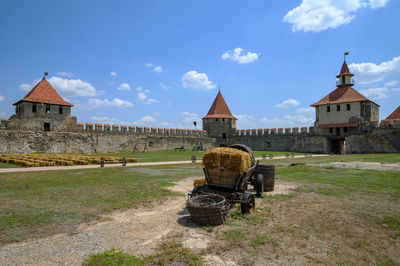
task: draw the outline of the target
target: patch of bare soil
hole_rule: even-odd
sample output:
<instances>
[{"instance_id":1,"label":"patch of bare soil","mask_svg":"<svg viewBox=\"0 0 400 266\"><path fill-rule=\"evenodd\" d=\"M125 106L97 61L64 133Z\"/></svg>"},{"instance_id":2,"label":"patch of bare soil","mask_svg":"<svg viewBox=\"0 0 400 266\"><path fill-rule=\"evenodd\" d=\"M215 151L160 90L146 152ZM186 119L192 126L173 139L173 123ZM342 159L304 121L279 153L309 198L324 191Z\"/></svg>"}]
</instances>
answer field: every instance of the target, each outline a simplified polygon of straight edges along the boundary
<instances>
[{"instance_id":1,"label":"patch of bare soil","mask_svg":"<svg viewBox=\"0 0 400 266\"><path fill-rule=\"evenodd\" d=\"M176 183L177 185L169 188L174 191L182 192L182 196L165 200L150 207L133 208L122 212L117 212L103 217L100 223L82 224L74 234L60 234L45 238L7 245L0 248L0 258L1 264L10 265L76 265L81 263L84 258L91 254L101 252L113 248L121 249L128 253L135 255L145 255L153 252L153 250L163 239L172 237L183 243L184 247L198 251L206 249L215 240L215 231L209 231L197 226L192 222L188 213L185 209L186 192L192 190L194 177ZM204 257L206 261L213 265L235 265L234 261L227 258L222 259L217 255L213 254ZM296 188L295 184L287 182L277 182L274 194L281 193L288 193Z\"/></svg>"},{"instance_id":2,"label":"patch of bare soil","mask_svg":"<svg viewBox=\"0 0 400 266\"><path fill-rule=\"evenodd\" d=\"M312 164L308 165L317 166L331 166L339 168L351 168L362 169L379 170L383 170L400 171L400 163L395 164L391 163L385 163L385 164L377 162L334 162L330 163Z\"/></svg>"}]
</instances>

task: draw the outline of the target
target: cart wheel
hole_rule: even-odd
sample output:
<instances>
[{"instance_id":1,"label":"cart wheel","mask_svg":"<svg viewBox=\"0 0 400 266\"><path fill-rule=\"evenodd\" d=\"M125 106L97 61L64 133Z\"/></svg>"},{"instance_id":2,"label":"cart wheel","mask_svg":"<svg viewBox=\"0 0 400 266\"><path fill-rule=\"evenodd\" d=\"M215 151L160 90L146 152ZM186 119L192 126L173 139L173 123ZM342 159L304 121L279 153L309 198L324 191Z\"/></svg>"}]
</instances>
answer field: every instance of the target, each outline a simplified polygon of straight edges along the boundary
<instances>
[{"instance_id":1,"label":"cart wheel","mask_svg":"<svg viewBox=\"0 0 400 266\"><path fill-rule=\"evenodd\" d=\"M253 212L254 214L255 208L255 199L254 195L247 193L248 194L244 194L242 199L246 202L245 203L241 203L241 213L244 214L248 214L251 212Z\"/></svg>"},{"instance_id":2,"label":"cart wheel","mask_svg":"<svg viewBox=\"0 0 400 266\"><path fill-rule=\"evenodd\" d=\"M256 182L256 195L257 197L261 197L264 190L264 178L262 174L258 174Z\"/></svg>"}]
</instances>

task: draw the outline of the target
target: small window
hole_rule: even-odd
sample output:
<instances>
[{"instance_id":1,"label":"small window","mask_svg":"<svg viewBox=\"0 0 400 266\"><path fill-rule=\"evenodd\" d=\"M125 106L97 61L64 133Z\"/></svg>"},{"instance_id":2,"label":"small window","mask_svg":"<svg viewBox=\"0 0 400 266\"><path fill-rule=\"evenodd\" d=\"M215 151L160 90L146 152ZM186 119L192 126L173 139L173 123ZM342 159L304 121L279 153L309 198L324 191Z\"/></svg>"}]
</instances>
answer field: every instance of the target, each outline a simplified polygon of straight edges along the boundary
<instances>
[{"instance_id":1,"label":"small window","mask_svg":"<svg viewBox=\"0 0 400 266\"><path fill-rule=\"evenodd\" d=\"M344 127L343 129L344 133L347 133L348 131L348 127Z\"/></svg>"},{"instance_id":2,"label":"small window","mask_svg":"<svg viewBox=\"0 0 400 266\"><path fill-rule=\"evenodd\" d=\"M340 111L340 105L335 106L337 107L337 111Z\"/></svg>"},{"instance_id":3,"label":"small window","mask_svg":"<svg viewBox=\"0 0 400 266\"><path fill-rule=\"evenodd\" d=\"M333 128L329 128L329 133L333 133Z\"/></svg>"},{"instance_id":4,"label":"small window","mask_svg":"<svg viewBox=\"0 0 400 266\"><path fill-rule=\"evenodd\" d=\"M225 120L223 117L222 119L223 123Z\"/></svg>"},{"instance_id":5,"label":"small window","mask_svg":"<svg viewBox=\"0 0 400 266\"><path fill-rule=\"evenodd\" d=\"M330 106L327 106L327 112L330 112Z\"/></svg>"},{"instance_id":6,"label":"small window","mask_svg":"<svg viewBox=\"0 0 400 266\"><path fill-rule=\"evenodd\" d=\"M59 114L63 114L63 107L61 106L59 106Z\"/></svg>"},{"instance_id":7,"label":"small window","mask_svg":"<svg viewBox=\"0 0 400 266\"><path fill-rule=\"evenodd\" d=\"M149 142L148 145L150 148L153 147L154 143L153 142Z\"/></svg>"},{"instance_id":8,"label":"small window","mask_svg":"<svg viewBox=\"0 0 400 266\"><path fill-rule=\"evenodd\" d=\"M215 121L218 121L218 118L216 118Z\"/></svg>"},{"instance_id":9,"label":"small window","mask_svg":"<svg viewBox=\"0 0 400 266\"><path fill-rule=\"evenodd\" d=\"M271 146L271 142L266 142L267 148L270 148Z\"/></svg>"},{"instance_id":10,"label":"small window","mask_svg":"<svg viewBox=\"0 0 400 266\"><path fill-rule=\"evenodd\" d=\"M50 131L50 123L44 123L44 131Z\"/></svg>"},{"instance_id":11,"label":"small window","mask_svg":"<svg viewBox=\"0 0 400 266\"><path fill-rule=\"evenodd\" d=\"M345 84L345 76L342 76L342 84Z\"/></svg>"},{"instance_id":12,"label":"small window","mask_svg":"<svg viewBox=\"0 0 400 266\"><path fill-rule=\"evenodd\" d=\"M50 105L46 105L46 112L47 114L50 113Z\"/></svg>"},{"instance_id":13,"label":"small window","mask_svg":"<svg viewBox=\"0 0 400 266\"><path fill-rule=\"evenodd\" d=\"M226 137L226 133L223 133L222 136L225 140Z\"/></svg>"},{"instance_id":14,"label":"small window","mask_svg":"<svg viewBox=\"0 0 400 266\"><path fill-rule=\"evenodd\" d=\"M32 106L32 112L35 113L37 112L37 107L35 103L33 103Z\"/></svg>"},{"instance_id":15,"label":"small window","mask_svg":"<svg viewBox=\"0 0 400 266\"><path fill-rule=\"evenodd\" d=\"M351 105L349 104L346 105L348 111L351 110Z\"/></svg>"}]
</instances>

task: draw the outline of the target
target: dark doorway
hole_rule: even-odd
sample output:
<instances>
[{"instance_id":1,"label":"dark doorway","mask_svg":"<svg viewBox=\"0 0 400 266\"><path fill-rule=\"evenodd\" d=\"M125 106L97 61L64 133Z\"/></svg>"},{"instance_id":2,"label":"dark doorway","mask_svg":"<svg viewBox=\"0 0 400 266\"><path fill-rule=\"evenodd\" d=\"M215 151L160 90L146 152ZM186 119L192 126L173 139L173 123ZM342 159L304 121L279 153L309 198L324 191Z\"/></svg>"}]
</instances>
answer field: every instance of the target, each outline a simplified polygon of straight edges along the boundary
<instances>
[{"instance_id":1,"label":"dark doorway","mask_svg":"<svg viewBox=\"0 0 400 266\"><path fill-rule=\"evenodd\" d=\"M340 128L338 128L340 127L336 128L336 136L340 136Z\"/></svg>"},{"instance_id":2,"label":"dark doorway","mask_svg":"<svg viewBox=\"0 0 400 266\"><path fill-rule=\"evenodd\" d=\"M50 123L44 123L44 131L50 131Z\"/></svg>"},{"instance_id":3,"label":"dark doorway","mask_svg":"<svg viewBox=\"0 0 400 266\"><path fill-rule=\"evenodd\" d=\"M345 143L344 139L332 139L331 142L331 152L334 154L345 154Z\"/></svg>"}]
</instances>

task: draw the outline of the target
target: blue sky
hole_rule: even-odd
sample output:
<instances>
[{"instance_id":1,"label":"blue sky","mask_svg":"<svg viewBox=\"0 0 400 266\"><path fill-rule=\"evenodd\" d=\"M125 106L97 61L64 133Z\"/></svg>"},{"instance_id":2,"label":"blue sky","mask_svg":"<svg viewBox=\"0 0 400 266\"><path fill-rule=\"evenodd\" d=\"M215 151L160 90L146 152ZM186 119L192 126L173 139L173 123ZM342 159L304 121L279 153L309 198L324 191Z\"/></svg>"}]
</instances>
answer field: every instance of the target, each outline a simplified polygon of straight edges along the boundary
<instances>
[{"instance_id":1,"label":"blue sky","mask_svg":"<svg viewBox=\"0 0 400 266\"><path fill-rule=\"evenodd\" d=\"M347 61L356 81L354 88L381 106L380 115L383 120L400 104L400 15L400 0L313 0L193 1L185 0L111 1L72 0L68 1L5 1L0 2L0 117L8 117L14 113L13 103L24 97L45 72L49 72L48 78L61 95L74 104L73 113L82 122L97 122L162 127L192 128L192 121L199 121L208 111L220 87L232 112L238 119L238 128L259 128L312 126L315 114L310 105L335 89L335 78L343 62L343 52L350 51Z\"/></svg>"}]
</instances>

